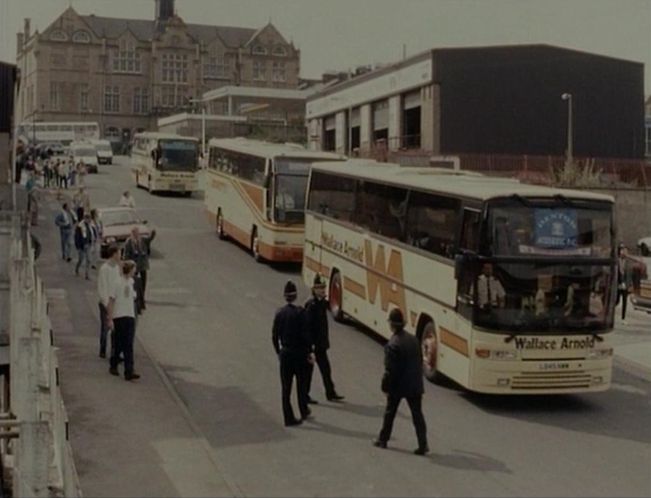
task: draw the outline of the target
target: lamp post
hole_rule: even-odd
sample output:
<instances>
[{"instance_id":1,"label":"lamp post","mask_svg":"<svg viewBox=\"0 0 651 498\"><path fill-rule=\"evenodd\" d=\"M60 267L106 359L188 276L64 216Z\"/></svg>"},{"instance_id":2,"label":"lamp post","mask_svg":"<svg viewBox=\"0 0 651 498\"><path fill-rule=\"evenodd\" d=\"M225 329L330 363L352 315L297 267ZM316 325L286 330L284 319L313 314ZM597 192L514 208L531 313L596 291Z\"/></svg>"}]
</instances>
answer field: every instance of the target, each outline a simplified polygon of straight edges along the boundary
<instances>
[{"instance_id":1,"label":"lamp post","mask_svg":"<svg viewBox=\"0 0 651 498\"><path fill-rule=\"evenodd\" d=\"M568 105L567 122L567 140L566 161L566 165L569 166L573 163L573 117L572 94L568 93L564 93L561 95L561 99L567 101Z\"/></svg>"},{"instance_id":2,"label":"lamp post","mask_svg":"<svg viewBox=\"0 0 651 498\"><path fill-rule=\"evenodd\" d=\"M201 122L202 149L202 154L205 158L206 152L206 116L205 103L208 102L204 99L188 99L193 104L201 104L201 113L202 117Z\"/></svg>"}]
</instances>

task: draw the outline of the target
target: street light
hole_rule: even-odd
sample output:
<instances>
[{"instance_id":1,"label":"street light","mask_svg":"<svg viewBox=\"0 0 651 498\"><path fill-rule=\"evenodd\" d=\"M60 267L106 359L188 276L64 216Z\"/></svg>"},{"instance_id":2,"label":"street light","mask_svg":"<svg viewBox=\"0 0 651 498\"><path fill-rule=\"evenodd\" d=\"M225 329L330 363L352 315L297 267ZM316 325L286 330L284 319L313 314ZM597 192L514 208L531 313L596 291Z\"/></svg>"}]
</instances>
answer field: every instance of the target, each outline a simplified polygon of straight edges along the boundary
<instances>
[{"instance_id":1,"label":"street light","mask_svg":"<svg viewBox=\"0 0 651 498\"><path fill-rule=\"evenodd\" d=\"M568 93L564 93L561 95L561 99L567 101L568 105L567 124L567 151L566 160L567 166L571 165L573 161L573 123L572 94Z\"/></svg>"},{"instance_id":2,"label":"street light","mask_svg":"<svg viewBox=\"0 0 651 498\"><path fill-rule=\"evenodd\" d=\"M193 104L198 104L196 103L202 104L201 108L202 112L202 122L201 120L202 126L202 154L205 158L206 152L206 118L205 103L208 101L204 99L189 99L189 102Z\"/></svg>"}]
</instances>

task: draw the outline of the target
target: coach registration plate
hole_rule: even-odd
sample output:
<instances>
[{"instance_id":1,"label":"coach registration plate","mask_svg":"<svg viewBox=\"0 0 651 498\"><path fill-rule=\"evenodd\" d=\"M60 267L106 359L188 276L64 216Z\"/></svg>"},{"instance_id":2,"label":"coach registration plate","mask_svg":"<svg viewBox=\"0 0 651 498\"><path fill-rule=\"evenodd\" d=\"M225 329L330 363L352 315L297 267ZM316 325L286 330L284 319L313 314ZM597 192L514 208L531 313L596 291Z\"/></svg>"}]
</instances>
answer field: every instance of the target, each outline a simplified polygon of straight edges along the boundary
<instances>
[{"instance_id":1,"label":"coach registration plate","mask_svg":"<svg viewBox=\"0 0 651 498\"><path fill-rule=\"evenodd\" d=\"M541 363L539 366L539 370L565 370L569 369L570 366L568 362L544 362L546 363Z\"/></svg>"}]
</instances>

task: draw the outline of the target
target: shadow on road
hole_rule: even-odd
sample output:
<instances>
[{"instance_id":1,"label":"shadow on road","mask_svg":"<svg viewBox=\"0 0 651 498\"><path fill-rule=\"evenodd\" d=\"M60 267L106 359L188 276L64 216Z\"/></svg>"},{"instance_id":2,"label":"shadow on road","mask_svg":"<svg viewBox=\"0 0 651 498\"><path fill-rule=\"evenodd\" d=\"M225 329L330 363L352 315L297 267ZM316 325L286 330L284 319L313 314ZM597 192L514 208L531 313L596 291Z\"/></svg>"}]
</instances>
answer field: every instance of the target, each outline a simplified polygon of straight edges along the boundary
<instances>
[{"instance_id":1,"label":"shadow on road","mask_svg":"<svg viewBox=\"0 0 651 498\"><path fill-rule=\"evenodd\" d=\"M509 418L586 433L595 434L645 443L651 443L651 426L648 422L651 411L649 407L650 384L620 370L615 369L613 377L613 387L605 393L597 393L574 395L505 396L493 395L484 395L467 392L461 394L466 400L488 413Z\"/></svg>"}]
</instances>

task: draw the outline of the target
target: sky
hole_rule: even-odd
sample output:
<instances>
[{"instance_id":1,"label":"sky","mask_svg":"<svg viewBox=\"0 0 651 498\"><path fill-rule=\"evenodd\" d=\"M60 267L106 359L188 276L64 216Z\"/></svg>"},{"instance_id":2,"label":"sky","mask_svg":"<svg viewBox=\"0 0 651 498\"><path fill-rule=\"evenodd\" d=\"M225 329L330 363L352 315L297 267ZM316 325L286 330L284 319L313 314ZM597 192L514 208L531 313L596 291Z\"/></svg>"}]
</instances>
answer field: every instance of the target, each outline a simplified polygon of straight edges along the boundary
<instances>
[{"instance_id":1,"label":"sky","mask_svg":"<svg viewBox=\"0 0 651 498\"><path fill-rule=\"evenodd\" d=\"M176 11L186 22L259 28L271 20L284 36L294 42L301 50L301 77L318 78L326 70L347 70L359 65L393 62L402 58L404 44L408 56L430 48L531 43L546 43L639 62L645 64L645 95L651 94L651 0L176 0ZM0 60L15 62L16 32L22 29L24 17L32 17L32 29L44 30L70 3L81 14L93 13L100 16L154 19L154 0L0 0Z\"/></svg>"}]
</instances>

